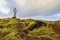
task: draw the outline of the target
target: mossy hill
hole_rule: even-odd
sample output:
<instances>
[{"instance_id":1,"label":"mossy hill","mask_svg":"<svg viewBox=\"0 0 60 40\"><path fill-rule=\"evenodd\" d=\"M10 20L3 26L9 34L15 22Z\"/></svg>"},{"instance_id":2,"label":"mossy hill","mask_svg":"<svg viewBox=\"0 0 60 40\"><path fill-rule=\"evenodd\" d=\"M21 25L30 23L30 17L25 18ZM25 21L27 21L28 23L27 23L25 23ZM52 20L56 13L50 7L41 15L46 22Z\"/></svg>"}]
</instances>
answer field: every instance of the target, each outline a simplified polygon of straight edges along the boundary
<instances>
[{"instance_id":1,"label":"mossy hill","mask_svg":"<svg viewBox=\"0 0 60 40\"><path fill-rule=\"evenodd\" d=\"M57 21L51 21L41 20L27 19L22 20L20 19L6 18L4 19L0 19L0 40L60 40L60 32L59 34L60 30L59 29L60 28L59 24L60 26L60 21L59 20ZM59 32L57 31L59 30ZM56 27L56 25L57 25L57 26ZM55 27L55 28L54 29L54 27ZM58 30L57 28L58 27ZM55 31L55 29L56 29L56 30Z\"/></svg>"}]
</instances>

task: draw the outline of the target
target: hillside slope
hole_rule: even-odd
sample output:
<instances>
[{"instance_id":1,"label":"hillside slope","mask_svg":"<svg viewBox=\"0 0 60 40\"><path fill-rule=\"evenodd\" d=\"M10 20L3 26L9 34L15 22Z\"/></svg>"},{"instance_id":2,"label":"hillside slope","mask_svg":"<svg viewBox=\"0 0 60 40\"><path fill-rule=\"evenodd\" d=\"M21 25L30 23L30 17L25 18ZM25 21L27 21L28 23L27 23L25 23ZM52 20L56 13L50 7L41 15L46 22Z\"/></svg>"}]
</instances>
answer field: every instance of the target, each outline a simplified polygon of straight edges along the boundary
<instances>
[{"instance_id":1,"label":"hillside slope","mask_svg":"<svg viewBox=\"0 0 60 40\"><path fill-rule=\"evenodd\" d=\"M33 20L33 19L26 19L26 20L21 20L21 19L12 19L12 18L0 19L0 40L60 40L60 21ZM57 29L59 29L57 30ZM57 25L57 26L56 26ZM58 30L59 30L59 31Z\"/></svg>"}]
</instances>

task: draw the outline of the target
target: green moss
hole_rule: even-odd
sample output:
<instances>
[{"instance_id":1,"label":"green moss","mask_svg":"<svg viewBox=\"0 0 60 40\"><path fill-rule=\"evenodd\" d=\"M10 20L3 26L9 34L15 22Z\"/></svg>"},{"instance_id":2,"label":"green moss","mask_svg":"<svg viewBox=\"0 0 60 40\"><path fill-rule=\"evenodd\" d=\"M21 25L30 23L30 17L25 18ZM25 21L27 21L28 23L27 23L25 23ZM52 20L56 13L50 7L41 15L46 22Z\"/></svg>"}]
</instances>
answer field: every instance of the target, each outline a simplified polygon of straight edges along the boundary
<instances>
[{"instance_id":1,"label":"green moss","mask_svg":"<svg viewBox=\"0 0 60 40\"><path fill-rule=\"evenodd\" d=\"M36 24L35 20L32 19L22 20L21 19L11 19L12 18L0 19L0 40L24 40L23 38L20 37L20 36L18 37L18 36L15 36L18 31L16 29L22 29L22 30L25 30L28 31L27 35L30 35L30 37L32 37L32 39L34 39L34 36L39 36L39 37L48 37L48 38L51 38L52 40L60 40L60 37L53 32L52 28L50 26L49 24L60 24L60 21L44 21L44 20L40 20L42 22L46 23L48 26L42 26L38 28L35 28L34 29L30 31L29 29L32 29L34 25ZM19 27L23 27L23 28L19 28ZM33 37L32 37L33 34ZM18 25L18 24L20 24ZM20 26L18 27L18 26ZM37 21L38 21L38 20Z\"/></svg>"}]
</instances>

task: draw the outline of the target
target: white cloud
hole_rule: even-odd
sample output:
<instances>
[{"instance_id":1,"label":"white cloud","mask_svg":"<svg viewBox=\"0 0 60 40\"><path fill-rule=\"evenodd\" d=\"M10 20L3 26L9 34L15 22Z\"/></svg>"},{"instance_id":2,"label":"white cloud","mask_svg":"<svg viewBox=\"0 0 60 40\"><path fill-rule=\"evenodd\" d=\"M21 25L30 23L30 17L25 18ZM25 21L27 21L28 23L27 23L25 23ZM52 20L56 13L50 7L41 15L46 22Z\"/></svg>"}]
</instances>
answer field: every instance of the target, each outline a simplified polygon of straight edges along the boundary
<instances>
[{"instance_id":1,"label":"white cloud","mask_svg":"<svg viewBox=\"0 0 60 40\"><path fill-rule=\"evenodd\" d=\"M56 15L60 17L60 13L59 13Z\"/></svg>"},{"instance_id":2,"label":"white cloud","mask_svg":"<svg viewBox=\"0 0 60 40\"><path fill-rule=\"evenodd\" d=\"M0 19L6 18L8 17L1 17L0 15Z\"/></svg>"},{"instance_id":3,"label":"white cloud","mask_svg":"<svg viewBox=\"0 0 60 40\"><path fill-rule=\"evenodd\" d=\"M8 2L7 4L6 0L0 0L0 12L4 14L9 14L10 10L8 7Z\"/></svg>"},{"instance_id":4,"label":"white cloud","mask_svg":"<svg viewBox=\"0 0 60 40\"><path fill-rule=\"evenodd\" d=\"M5 14L9 14L10 11L8 7L0 7L0 11Z\"/></svg>"},{"instance_id":5,"label":"white cloud","mask_svg":"<svg viewBox=\"0 0 60 40\"><path fill-rule=\"evenodd\" d=\"M15 0L13 1L15 5L16 6L21 9L22 9L22 13L23 11L22 16L28 16L41 15L47 15L53 12L54 12L59 9L60 5L60 0Z\"/></svg>"}]
</instances>

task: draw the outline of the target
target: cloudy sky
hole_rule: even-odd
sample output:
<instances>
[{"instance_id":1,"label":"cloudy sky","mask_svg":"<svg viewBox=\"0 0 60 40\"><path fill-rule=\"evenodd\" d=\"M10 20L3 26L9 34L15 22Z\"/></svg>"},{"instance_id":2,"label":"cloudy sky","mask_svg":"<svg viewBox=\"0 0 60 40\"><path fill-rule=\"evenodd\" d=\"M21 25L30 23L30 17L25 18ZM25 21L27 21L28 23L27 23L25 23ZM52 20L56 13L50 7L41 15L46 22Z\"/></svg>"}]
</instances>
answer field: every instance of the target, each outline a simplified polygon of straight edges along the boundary
<instances>
[{"instance_id":1,"label":"cloudy sky","mask_svg":"<svg viewBox=\"0 0 60 40\"><path fill-rule=\"evenodd\" d=\"M16 8L17 10L17 17L22 18L30 18L37 19L41 20L39 19L48 20L60 20L60 0L0 0L0 18L3 17L1 18L6 17L12 17L13 15L13 9Z\"/></svg>"}]
</instances>

